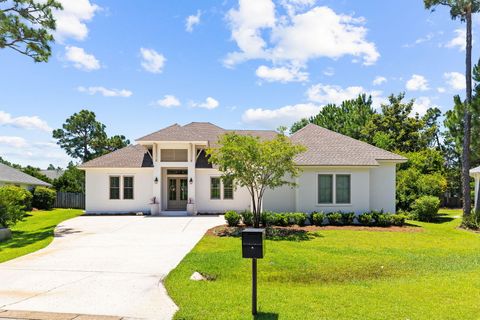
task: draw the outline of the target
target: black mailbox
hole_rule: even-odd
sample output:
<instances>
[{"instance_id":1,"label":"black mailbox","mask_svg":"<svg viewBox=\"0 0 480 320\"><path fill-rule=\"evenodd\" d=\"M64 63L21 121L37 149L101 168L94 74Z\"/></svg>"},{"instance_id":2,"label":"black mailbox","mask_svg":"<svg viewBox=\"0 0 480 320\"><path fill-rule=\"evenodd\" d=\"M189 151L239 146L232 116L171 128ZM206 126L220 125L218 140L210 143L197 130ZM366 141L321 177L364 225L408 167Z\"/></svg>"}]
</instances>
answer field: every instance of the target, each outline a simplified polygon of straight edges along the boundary
<instances>
[{"instance_id":1,"label":"black mailbox","mask_svg":"<svg viewBox=\"0 0 480 320\"><path fill-rule=\"evenodd\" d=\"M265 229L252 228L248 228L242 231L242 254L243 258L251 258L256 259L264 257L265 249Z\"/></svg>"}]
</instances>

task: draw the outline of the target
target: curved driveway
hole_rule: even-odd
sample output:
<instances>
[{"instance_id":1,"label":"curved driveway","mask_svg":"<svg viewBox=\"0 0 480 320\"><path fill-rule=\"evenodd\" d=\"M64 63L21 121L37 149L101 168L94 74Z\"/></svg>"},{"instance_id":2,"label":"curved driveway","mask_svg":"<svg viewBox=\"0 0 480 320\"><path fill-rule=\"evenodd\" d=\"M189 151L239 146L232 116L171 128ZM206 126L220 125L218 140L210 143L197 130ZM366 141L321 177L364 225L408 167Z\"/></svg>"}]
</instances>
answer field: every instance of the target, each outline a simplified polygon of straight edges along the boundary
<instances>
[{"instance_id":1,"label":"curved driveway","mask_svg":"<svg viewBox=\"0 0 480 320\"><path fill-rule=\"evenodd\" d=\"M0 264L0 309L75 313L99 315L111 315L142 319L170 319L177 309L163 287L162 280L182 259L211 227L225 223L223 217L209 216L185 217L98 216L97 216L83 216L66 221L58 226L55 240L47 247L34 253Z\"/></svg>"}]
</instances>

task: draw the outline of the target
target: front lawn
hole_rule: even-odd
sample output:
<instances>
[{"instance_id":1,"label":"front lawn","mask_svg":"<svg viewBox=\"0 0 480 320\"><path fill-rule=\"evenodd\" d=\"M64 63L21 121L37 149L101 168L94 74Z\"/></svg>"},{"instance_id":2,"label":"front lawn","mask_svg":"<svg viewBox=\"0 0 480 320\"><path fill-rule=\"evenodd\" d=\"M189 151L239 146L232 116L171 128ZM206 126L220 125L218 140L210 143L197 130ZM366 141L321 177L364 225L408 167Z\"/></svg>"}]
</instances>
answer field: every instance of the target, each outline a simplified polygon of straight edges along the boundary
<instances>
[{"instance_id":1,"label":"front lawn","mask_svg":"<svg viewBox=\"0 0 480 320\"><path fill-rule=\"evenodd\" d=\"M478 319L480 315L480 234L458 229L461 220L452 217L461 216L460 210L447 210L439 223L409 222L423 228L423 232L406 232L335 230L320 231L317 236L304 241L267 241L266 259L259 260L259 319ZM239 238L206 236L166 278L165 284L169 293L180 309L176 314L175 319L251 319L251 261L241 258L241 243ZM212 281L192 281L188 279L195 270L216 279Z\"/></svg>"},{"instance_id":2,"label":"front lawn","mask_svg":"<svg viewBox=\"0 0 480 320\"><path fill-rule=\"evenodd\" d=\"M56 226L63 221L81 215L84 211L73 209L56 209L49 211L35 211L27 213L27 215L24 220L16 224L12 229L12 238L7 241L0 242L0 263L38 250L47 246L53 240L53 232Z\"/></svg>"}]
</instances>

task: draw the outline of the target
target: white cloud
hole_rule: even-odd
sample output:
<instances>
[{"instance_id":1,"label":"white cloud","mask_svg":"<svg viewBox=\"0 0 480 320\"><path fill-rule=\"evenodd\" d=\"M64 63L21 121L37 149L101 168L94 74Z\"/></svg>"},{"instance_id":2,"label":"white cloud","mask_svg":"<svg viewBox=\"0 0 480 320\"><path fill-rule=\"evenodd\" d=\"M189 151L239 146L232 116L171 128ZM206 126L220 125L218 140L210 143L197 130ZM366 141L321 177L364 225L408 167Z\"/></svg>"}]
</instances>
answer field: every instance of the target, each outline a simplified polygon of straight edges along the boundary
<instances>
[{"instance_id":1,"label":"white cloud","mask_svg":"<svg viewBox=\"0 0 480 320\"><path fill-rule=\"evenodd\" d=\"M216 108L219 107L219 102L215 99L211 97L207 97L205 101L200 103L193 102L191 103L192 107L197 107L206 109L211 110Z\"/></svg>"},{"instance_id":2,"label":"white cloud","mask_svg":"<svg viewBox=\"0 0 480 320\"><path fill-rule=\"evenodd\" d=\"M311 59L325 57L335 59L348 55L363 59L364 65L370 65L376 62L380 56L374 43L366 40L367 29L363 26L365 19L343 14L338 14L328 7L314 7L305 12L298 13L294 10L289 16L277 16L273 0L239 0L238 8L229 10L226 18L230 25L232 38L237 44L239 51L229 53L224 60L225 66L231 66L250 59L263 59L275 62L277 66L282 63L303 67ZM301 4L305 7L315 3L311 1L301 1L289 1L287 2ZM270 34L269 39L263 34Z\"/></svg>"},{"instance_id":3,"label":"white cloud","mask_svg":"<svg viewBox=\"0 0 480 320\"><path fill-rule=\"evenodd\" d=\"M323 72L323 74L326 76L330 76L328 77L335 75L335 70L331 67L326 68Z\"/></svg>"},{"instance_id":4,"label":"white cloud","mask_svg":"<svg viewBox=\"0 0 480 320\"><path fill-rule=\"evenodd\" d=\"M0 126L11 126L24 129L35 129L47 132L51 132L53 130L48 126L47 122L41 119L37 116L26 116L12 117L12 115L3 111L0 111Z\"/></svg>"},{"instance_id":5,"label":"white cloud","mask_svg":"<svg viewBox=\"0 0 480 320\"><path fill-rule=\"evenodd\" d=\"M84 49L79 47L71 46L65 46L65 59L70 62L72 62L74 67L81 70L87 71L98 70L101 66L100 62L96 59L94 55L86 53Z\"/></svg>"},{"instance_id":6,"label":"white cloud","mask_svg":"<svg viewBox=\"0 0 480 320\"><path fill-rule=\"evenodd\" d=\"M286 10L289 15L291 16L300 11L306 10L307 9L311 7L315 4L317 0L281 0L280 3Z\"/></svg>"},{"instance_id":7,"label":"white cloud","mask_svg":"<svg viewBox=\"0 0 480 320\"><path fill-rule=\"evenodd\" d=\"M199 24L200 22L201 16L201 12L199 9L196 14L197 15L192 15L188 16L186 20L185 27L187 32L192 32L194 26Z\"/></svg>"},{"instance_id":8,"label":"white cloud","mask_svg":"<svg viewBox=\"0 0 480 320\"><path fill-rule=\"evenodd\" d=\"M382 76L378 76L372 81L374 82L372 82L374 86L378 86L383 84L387 82L387 78L386 78Z\"/></svg>"},{"instance_id":9,"label":"white cloud","mask_svg":"<svg viewBox=\"0 0 480 320\"><path fill-rule=\"evenodd\" d=\"M311 103L290 105L275 109L253 108L247 109L242 116L242 121L248 124L253 124L267 128L276 128L281 125L289 125L303 118L307 118L312 116L318 114L322 107Z\"/></svg>"},{"instance_id":10,"label":"white cloud","mask_svg":"<svg viewBox=\"0 0 480 320\"><path fill-rule=\"evenodd\" d=\"M173 107L177 107L181 105L180 101L173 95L167 95L169 94L165 95L163 99L161 99L157 100L154 104L162 107L169 108Z\"/></svg>"},{"instance_id":11,"label":"white cloud","mask_svg":"<svg viewBox=\"0 0 480 320\"><path fill-rule=\"evenodd\" d=\"M256 75L260 78L266 81L271 82L276 82L276 81L284 83L291 82L303 82L308 80L308 73L301 71L297 68L279 67L273 67L271 68L267 66L263 65L258 67L256 71Z\"/></svg>"},{"instance_id":12,"label":"white cloud","mask_svg":"<svg viewBox=\"0 0 480 320\"><path fill-rule=\"evenodd\" d=\"M446 82L451 89L456 91L460 90L464 90L466 87L466 81L465 77L462 73L456 72L446 72L448 73L444 73L444 78Z\"/></svg>"},{"instance_id":13,"label":"white cloud","mask_svg":"<svg viewBox=\"0 0 480 320\"><path fill-rule=\"evenodd\" d=\"M443 87L438 87L437 90L437 92L441 93L445 93L446 91L447 90Z\"/></svg>"},{"instance_id":14,"label":"white cloud","mask_svg":"<svg viewBox=\"0 0 480 320\"><path fill-rule=\"evenodd\" d=\"M455 37L453 38L447 43L444 46L448 48L456 48L461 51L465 51L466 43L466 30L461 28L454 30L455 34Z\"/></svg>"},{"instance_id":15,"label":"white cloud","mask_svg":"<svg viewBox=\"0 0 480 320\"><path fill-rule=\"evenodd\" d=\"M92 3L88 0L59 0L63 7L63 10L57 10L53 13L56 20L56 24L55 39L62 42L69 38L72 38L76 40L84 40L88 35L88 29L86 23L92 20L96 12L102 9L97 5Z\"/></svg>"},{"instance_id":16,"label":"white cloud","mask_svg":"<svg viewBox=\"0 0 480 320\"><path fill-rule=\"evenodd\" d=\"M160 73L164 70L163 69L166 59L163 55L157 52L153 49L141 48L140 51L142 59L141 65L144 69L145 70L152 73Z\"/></svg>"},{"instance_id":17,"label":"white cloud","mask_svg":"<svg viewBox=\"0 0 480 320\"><path fill-rule=\"evenodd\" d=\"M18 148L24 147L27 146L27 143L25 139L21 137L11 136L0 136L0 144L3 144L11 147Z\"/></svg>"},{"instance_id":18,"label":"white cloud","mask_svg":"<svg viewBox=\"0 0 480 320\"><path fill-rule=\"evenodd\" d=\"M368 91L360 86L352 86L345 88L339 87L341 86L331 85L317 84L310 87L307 91L307 96L309 100L321 104L340 104L346 100L356 99L359 95L364 93L368 96L372 96L372 99L374 107L378 107L385 99L381 96L383 91Z\"/></svg>"},{"instance_id":19,"label":"white cloud","mask_svg":"<svg viewBox=\"0 0 480 320\"><path fill-rule=\"evenodd\" d=\"M406 82L406 86L407 90L414 91L424 91L429 90L428 82L426 78L421 75L415 74Z\"/></svg>"},{"instance_id":20,"label":"white cloud","mask_svg":"<svg viewBox=\"0 0 480 320\"><path fill-rule=\"evenodd\" d=\"M80 92L86 93L90 95L94 95L98 93L106 97L129 97L133 94L131 91L124 89L118 90L120 89L109 89L101 86L87 87L86 87L81 86L76 89Z\"/></svg>"},{"instance_id":21,"label":"white cloud","mask_svg":"<svg viewBox=\"0 0 480 320\"><path fill-rule=\"evenodd\" d=\"M420 97L416 99L415 100L413 106L412 111L410 115L413 116L418 113L420 117L421 116L424 116L429 108L436 107L438 106L434 105L429 97Z\"/></svg>"}]
</instances>

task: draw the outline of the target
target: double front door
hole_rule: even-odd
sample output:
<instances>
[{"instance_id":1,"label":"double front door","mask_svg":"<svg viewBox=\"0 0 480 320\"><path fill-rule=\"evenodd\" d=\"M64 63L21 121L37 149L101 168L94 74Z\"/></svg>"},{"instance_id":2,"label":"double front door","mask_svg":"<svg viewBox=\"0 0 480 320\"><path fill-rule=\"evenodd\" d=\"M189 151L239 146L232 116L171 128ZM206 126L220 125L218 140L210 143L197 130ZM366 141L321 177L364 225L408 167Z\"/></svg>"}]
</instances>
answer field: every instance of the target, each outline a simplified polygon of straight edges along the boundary
<instances>
[{"instance_id":1,"label":"double front door","mask_svg":"<svg viewBox=\"0 0 480 320\"><path fill-rule=\"evenodd\" d=\"M168 205L167 203L168 210L186 210L188 197L188 189L187 178L173 177L169 177L168 180Z\"/></svg>"}]
</instances>

